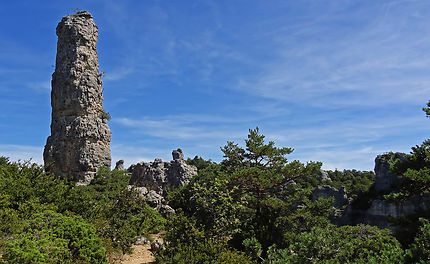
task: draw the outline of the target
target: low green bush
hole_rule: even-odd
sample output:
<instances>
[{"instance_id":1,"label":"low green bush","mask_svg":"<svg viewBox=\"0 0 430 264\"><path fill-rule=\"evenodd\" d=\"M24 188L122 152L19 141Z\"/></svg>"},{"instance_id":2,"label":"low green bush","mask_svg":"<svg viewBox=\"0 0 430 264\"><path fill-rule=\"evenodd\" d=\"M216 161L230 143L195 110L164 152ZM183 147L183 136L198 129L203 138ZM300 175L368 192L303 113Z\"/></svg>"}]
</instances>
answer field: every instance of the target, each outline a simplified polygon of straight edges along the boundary
<instances>
[{"instance_id":1,"label":"low green bush","mask_svg":"<svg viewBox=\"0 0 430 264\"><path fill-rule=\"evenodd\" d=\"M3 261L6 263L101 263L107 263L106 251L102 244L102 240L97 236L95 228L91 225L87 223L79 216L67 216L51 211L46 211L36 215L26 223L24 229L18 236L10 242L6 243L3 254Z\"/></svg>"}]
</instances>

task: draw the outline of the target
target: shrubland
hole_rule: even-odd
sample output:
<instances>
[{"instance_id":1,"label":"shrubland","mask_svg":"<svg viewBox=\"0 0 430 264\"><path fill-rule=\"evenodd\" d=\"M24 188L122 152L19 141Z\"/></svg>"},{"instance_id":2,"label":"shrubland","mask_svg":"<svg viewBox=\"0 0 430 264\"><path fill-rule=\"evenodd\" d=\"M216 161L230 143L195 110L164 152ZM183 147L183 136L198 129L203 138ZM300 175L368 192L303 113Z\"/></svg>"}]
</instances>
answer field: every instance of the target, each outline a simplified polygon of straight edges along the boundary
<instances>
[{"instance_id":1,"label":"shrubland","mask_svg":"<svg viewBox=\"0 0 430 264\"><path fill-rule=\"evenodd\" d=\"M396 238L388 231L369 226L353 226L336 227L330 223L329 216L335 211L331 206L331 199L319 199L313 202L310 197L322 164L318 162L302 163L298 161L289 161L286 156L292 152L292 148L276 147L274 142L265 142L265 138L257 128L249 131L244 148L230 141L222 149L225 159L218 164L209 164L186 186L178 189L168 195L170 203L179 212L169 219L166 228L166 247L157 256L159 263L224 263L217 258L228 253L231 257L230 263L290 263L391 263L402 261L405 254ZM368 172L348 171L340 172L336 171L331 173L333 180L331 184L337 186L343 180L351 186L356 183L354 191L356 195L367 190L372 182L374 175Z\"/></svg>"},{"instance_id":2,"label":"shrubland","mask_svg":"<svg viewBox=\"0 0 430 264\"><path fill-rule=\"evenodd\" d=\"M132 244L137 236L141 236L160 231L166 220L144 202L138 199L134 190L126 188L130 178L122 171L111 171L106 168L101 169L89 186L77 186L74 182L59 178L49 173L45 173L42 167L28 162L11 162L3 156L0 160L0 244L2 252L2 262L7 263L107 263L108 256L130 252Z\"/></svg>"},{"instance_id":3,"label":"shrubland","mask_svg":"<svg viewBox=\"0 0 430 264\"><path fill-rule=\"evenodd\" d=\"M130 176L123 171L100 169L93 181L87 186L79 186L74 182L44 172L43 168L29 162L11 162L5 157L0 158L0 243L2 263L108 263L113 255L128 253L135 238L164 230L165 244L156 255L158 263L315 263L430 263L430 211L422 210L391 221L397 227L395 235L388 230L367 225L347 226L334 226L329 219L336 209L331 206L332 199L311 200L312 190L322 182L318 178L322 163L318 162L301 163L287 158L294 149L286 147L277 147L273 141L266 142L264 136L257 129L251 129L243 147L233 142L228 142L221 150L224 154L224 159L218 163L198 157L188 159L186 163L198 166L198 175L191 179L189 184L168 192L167 201L177 212L165 219L141 200L135 190L127 187ZM421 196L430 195L430 141L426 140L422 145L415 146L405 159L390 158L392 172L404 178L392 193L385 195L386 200L400 202L417 195ZM348 195L358 203L368 204L372 196L373 173L353 170L327 171L331 180L324 183L336 188L345 187ZM429 115L430 104L424 110Z\"/></svg>"}]
</instances>

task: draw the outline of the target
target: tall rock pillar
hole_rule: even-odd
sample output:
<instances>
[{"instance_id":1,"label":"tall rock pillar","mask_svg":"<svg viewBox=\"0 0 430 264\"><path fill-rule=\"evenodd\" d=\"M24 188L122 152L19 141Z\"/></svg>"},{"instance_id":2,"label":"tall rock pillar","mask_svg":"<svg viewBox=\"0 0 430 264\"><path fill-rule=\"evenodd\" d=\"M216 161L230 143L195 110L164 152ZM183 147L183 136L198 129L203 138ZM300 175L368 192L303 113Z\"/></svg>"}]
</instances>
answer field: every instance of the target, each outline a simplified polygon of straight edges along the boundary
<instances>
[{"instance_id":1,"label":"tall rock pillar","mask_svg":"<svg viewBox=\"0 0 430 264\"><path fill-rule=\"evenodd\" d=\"M84 11L73 15L64 16L55 31L58 37L55 71L52 76L51 104L52 108L51 134L47 139L44 151L44 163L55 174L62 177L72 178L84 184L89 183L99 167L104 166L110 167L111 163L110 149L111 133L107 123L107 117L103 107L103 92L101 76L99 70L98 57L96 47L98 36L98 30L90 13Z\"/></svg>"}]
</instances>

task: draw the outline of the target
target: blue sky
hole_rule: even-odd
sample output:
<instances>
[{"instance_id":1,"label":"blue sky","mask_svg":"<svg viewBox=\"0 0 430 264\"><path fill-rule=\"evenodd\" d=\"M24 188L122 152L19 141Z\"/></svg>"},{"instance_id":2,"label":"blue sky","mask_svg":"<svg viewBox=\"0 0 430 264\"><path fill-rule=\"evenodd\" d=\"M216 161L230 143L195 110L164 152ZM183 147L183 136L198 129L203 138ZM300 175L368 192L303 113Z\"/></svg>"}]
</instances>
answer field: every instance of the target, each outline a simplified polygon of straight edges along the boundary
<instances>
[{"instance_id":1,"label":"blue sky","mask_svg":"<svg viewBox=\"0 0 430 264\"><path fill-rule=\"evenodd\" d=\"M94 0L80 1L28 1L2 1L0 9L0 155L23 160L30 158L41 164L43 147L50 132L50 81L55 62L56 44L55 27L64 15L74 13L76 9L91 11L99 28L98 46L100 70L107 73L103 80L105 109L111 113L112 119L109 123L112 133L112 160L124 159L126 165L159 157L168 160L172 149L182 148L187 156L199 156L217 161L222 159L220 148L229 140L242 144L250 128L260 127L261 132L278 145L295 148L289 159L321 161L324 169L345 168L373 170L375 155L390 151L409 152L410 148L429 137L430 123L421 110L430 96L430 0L414 1L282 0L260 1L251 0L141 1Z\"/></svg>"}]
</instances>

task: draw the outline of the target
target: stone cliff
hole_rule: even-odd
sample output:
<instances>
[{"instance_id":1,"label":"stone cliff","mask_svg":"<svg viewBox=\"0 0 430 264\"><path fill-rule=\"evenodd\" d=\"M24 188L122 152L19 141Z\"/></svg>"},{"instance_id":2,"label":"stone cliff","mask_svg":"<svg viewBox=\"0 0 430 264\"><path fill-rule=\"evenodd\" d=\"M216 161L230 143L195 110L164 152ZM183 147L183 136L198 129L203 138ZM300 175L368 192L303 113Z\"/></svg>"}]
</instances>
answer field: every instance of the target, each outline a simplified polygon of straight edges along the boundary
<instances>
[{"instance_id":1,"label":"stone cliff","mask_svg":"<svg viewBox=\"0 0 430 264\"><path fill-rule=\"evenodd\" d=\"M65 16L58 25L56 31L58 38L55 71L52 76L51 104L52 108L51 134L48 138L44 151L44 163L55 174L62 177L72 178L84 184L89 183L99 167L104 166L110 167L111 163L110 149L111 133L107 123L108 117L103 108L103 92L101 76L99 70L98 57L96 47L98 36L98 29L89 13L84 11L73 15Z\"/></svg>"},{"instance_id":2,"label":"stone cliff","mask_svg":"<svg viewBox=\"0 0 430 264\"><path fill-rule=\"evenodd\" d=\"M395 231L395 227L391 225L388 219L389 216L397 218L414 212L419 209L430 210L430 197L422 195L412 197L408 200L401 202L389 202L384 199L384 195L393 192L397 192L397 186L402 180L402 178L390 172L389 158L402 159L406 158L404 153L389 153L391 154L378 155L375 159L375 182L366 195L358 198L359 200L354 201L347 206L342 216L334 220L339 225L346 225L367 224L377 226L381 228L388 228Z\"/></svg>"}]
</instances>

